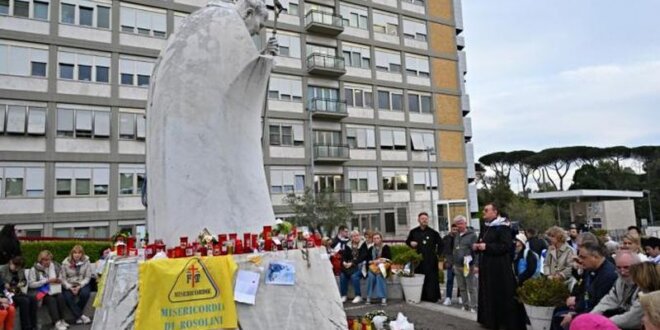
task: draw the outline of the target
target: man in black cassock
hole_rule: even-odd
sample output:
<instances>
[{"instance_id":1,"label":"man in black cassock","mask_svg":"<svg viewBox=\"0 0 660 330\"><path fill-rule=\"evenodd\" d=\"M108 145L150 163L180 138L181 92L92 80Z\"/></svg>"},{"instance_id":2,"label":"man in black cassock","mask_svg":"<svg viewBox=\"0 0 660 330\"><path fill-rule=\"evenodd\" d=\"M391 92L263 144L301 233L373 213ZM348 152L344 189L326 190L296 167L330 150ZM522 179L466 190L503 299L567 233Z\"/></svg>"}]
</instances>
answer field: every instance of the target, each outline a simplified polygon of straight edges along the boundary
<instances>
[{"instance_id":1,"label":"man in black cassock","mask_svg":"<svg viewBox=\"0 0 660 330\"><path fill-rule=\"evenodd\" d=\"M438 256L442 253L443 245L440 235L437 231L428 226L429 218L427 212L421 212L418 216L419 226L411 230L405 243L412 248L414 248L422 255L423 259L414 272L425 275L421 300L432 302L438 302L440 295Z\"/></svg>"},{"instance_id":2,"label":"man in black cassock","mask_svg":"<svg viewBox=\"0 0 660 330\"><path fill-rule=\"evenodd\" d=\"M473 250L478 253L479 261L478 273L479 277L477 322L487 329L504 329L511 330L526 329L524 307L515 299L517 284L513 269L511 252L513 241L511 230L506 218L501 217L497 206L493 203L489 203L484 207L483 216L485 223L481 230L478 243L473 244Z\"/></svg>"}]
</instances>

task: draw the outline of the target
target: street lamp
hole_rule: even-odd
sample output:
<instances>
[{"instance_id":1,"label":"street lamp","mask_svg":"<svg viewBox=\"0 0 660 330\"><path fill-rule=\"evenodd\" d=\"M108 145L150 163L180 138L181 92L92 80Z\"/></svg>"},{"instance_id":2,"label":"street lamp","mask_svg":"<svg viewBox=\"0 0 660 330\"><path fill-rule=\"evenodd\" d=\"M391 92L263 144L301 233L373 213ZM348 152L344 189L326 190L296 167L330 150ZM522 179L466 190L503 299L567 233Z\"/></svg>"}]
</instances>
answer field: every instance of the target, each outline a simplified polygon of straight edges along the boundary
<instances>
[{"instance_id":1,"label":"street lamp","mask_svg":"<svg viewBox=\"0 0 660 330\"><path fill-rule=\"evenodd\" d=\"M425 151L427 155L427 163L429 190L429 197L431 212L431 223L436 223L438 231L440 229L439 227L439 223L437 223L435 214L436 212L435 207L433 201L434 201L433 196L432 181L431 158L432 153L434 155L434 147L430 147L425 149Z\"/></svg>"},{"instance_id":2,"label":"street lamp","mask_svg":"<svg viewBox=\"0 0 660 330\"><path fill-rule=\"evenodd\" d=\"M641 191L646 194L647 194L648 205L649 211L649 219L652 227L653 225L654 227L654 217L652 207L651 197L651 193L650 190L645 189Z\"/></svg>"}]
</instances>

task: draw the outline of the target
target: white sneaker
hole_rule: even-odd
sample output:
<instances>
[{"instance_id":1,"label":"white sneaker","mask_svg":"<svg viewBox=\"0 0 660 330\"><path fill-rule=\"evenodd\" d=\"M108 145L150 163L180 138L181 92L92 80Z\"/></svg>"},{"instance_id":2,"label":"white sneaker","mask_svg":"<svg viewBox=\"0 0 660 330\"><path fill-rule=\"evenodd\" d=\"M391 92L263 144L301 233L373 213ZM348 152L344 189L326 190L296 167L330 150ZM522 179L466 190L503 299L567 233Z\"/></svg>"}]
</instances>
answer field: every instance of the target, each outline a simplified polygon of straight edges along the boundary
<instances>
[{"instance_id":1,"label":"white sneaker","mask_svg":"<svg viewBox=\"0 0 660 330\"><path fill-rule=\"evenodd\" d=\"M76 320L75 323L78 324L83 324L83 322L82 318L80 318Z\"/></svg>"},{"instance_id":2,"label":"white sneaker","mask_svg":"<svg viewBox=\"0 0 660 330\"><path fill-rule=\"evenodd\" d=\"M79 318L82 320L83 324L87 324L91 323L91 319L85 315L83 315Z\"/></svg>"},{"instance_id":3,"label":"white sneaker","mask_svg":"<svg viewBox=\"0 0 660 330\"><path fill-rule=\"evenodd\" d=\"M476 315L477 311L477 310L473 308L471 308L470 311L471 313L475 313Z\"/></svg>"},{"instance_id":4,"label":"white sneaker","mask_svg":"<svg viewBox=\"0 0 660 330\"><path fill-rule=\"evenodd\" d=\"M386 298L382 298L381 303L382 306L386 306L387 304L387 300Z\"/></svg>"},{"instance_id":5,"label":"white sneaker","mask_svg":"<svg viewBox=\"0 0 660 330\"><path fill-rule=\"evenodd\" d=\"M366 303L364 304L369 305L371 304L371 300L372 299L368 298L366 299Z\"/></svg>"},{"instance_id":6,"label":"white sneaker","mask_svg":"<svg viewBox=\"0 0 660 330\"><path fill-rule=\"evenodd\" d=\"M70 326L69 322L68 324L63 318L60 322L68 329Z\"/></svg>"},{"instance_id":7,"label":"white sneaker","mask_svg":"<svg viewBox=\"0 0 660 330\"><path fill-rule=\"evenodd\" d=\"M361 296L356 296L352 301L353 304L357 304L361 302L362 302L362 300Z\"/></svg>"},{"instance_id":8,"label":"white sneaker","mask_svg":"<svg viewBox=\"0 0 660 330\"><path fill-rule=\"evenodd\" d=\"M462 305L463 303L462 297L458 297L458 305Z\"/></svg>"},{"instance_id":9,"label":"white sneaker","mask_svg":"<svg viewBox=\"0 0 660 330\"><path fill-rule=\"evenodd\" d=\"M451 300L452 299L448 297L446 298L445 299L443 303L443 305L448 306L450 306L452 304Z\"/></svg>"},{"instance_id":10,"label":"white sneaker","mask_svg":"<svg viewBox=\"0 0 660 330\"><path fill-rule=\"evenodd\" d=\"M345 303L347 301L347 297L346 296L342 296L341 299L342 303Z\"/></svg>"},{"instance_id":11,"label":"white sneaker","mask_svg":"<svg viewBox=\"0 0 660 330\"><path fill-rule=\"evenodd\" d=\"M64 323L60 320L55 323L55 327L53 327L57 330L67 330L67 326L63 324Z\"/></svg>"}]
</instances>

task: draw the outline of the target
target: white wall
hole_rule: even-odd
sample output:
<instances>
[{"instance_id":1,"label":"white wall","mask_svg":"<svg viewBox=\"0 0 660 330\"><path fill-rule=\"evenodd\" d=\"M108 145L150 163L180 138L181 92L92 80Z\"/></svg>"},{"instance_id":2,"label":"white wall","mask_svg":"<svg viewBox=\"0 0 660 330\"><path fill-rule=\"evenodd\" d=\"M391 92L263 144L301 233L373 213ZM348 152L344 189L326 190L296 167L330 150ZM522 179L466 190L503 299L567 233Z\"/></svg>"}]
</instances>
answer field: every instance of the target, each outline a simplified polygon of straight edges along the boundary
<instances>
[{"instance_id":1,"label":"white wall","mask_svg":"<svg viewBox=\"0 0 660 330\"><path fill-rule=\"evenodd\" d=\"M407 151L403 150L381 150L381 160L388 161L407 161L408 159L407 155Z\"/></svg>"},{"instance_id":2,"label":"white wall","mask_svg":"<svg viewBox=\"0 0 660 330\"><path fill-rule=\"evenodd\" d=\"M106 43L111 43L111 38L112 34L110 30L99 29L87 27L64 24L59 24L59 36L69 38L79 39L99 42Z\"/></svg>"},{"instance_id":3,"label":"white wall","mask_svg":"<svg viewBox=\"0 0 660 330\"><path fill-rule=\"evenodd\" d=\"M118 210L143 210L145 209L143 205L142 206L141 197L139 196L119 196L118 199Z\"/></svg>"},{"instance_id":4,"label":"white wall","mask_svg":"<svg viewBox=\"0 0 660 330\"><path fill-rule=\"evenodd\" d=\"M305 148L301 146L302 147L290 147L274 146L270 146L269 150L270 152L270 157L277 158L305 158Z\"/></svg>"},{"instance_id":5,"label":"white wall","mask_svg":"<svg viewBox=\"0 0 660 330\"><path fill-rule=\"evenodd\" d=\"M56 197L54 200L54 212L94 212L109 211L109 198L106 196L102 197Z\"/></svg>"},{"instance_id":6,"label":"white wall","mask_svg":"<svg viewBox=\"0 0 660 330\"><path fill-rule=\"evenodd\" d=\"M408 190L402 191L390 191L386 190L384 191L383 192L384 202L405 202L410 201L410 193Z\"/></svg>"},{"instance_id":7,"label":"white wall","mask_svg":"<svg viewBox=\"0 0 660 330\"><path fill-rule=\"evenodd\" d=\"M60 93L65 94L84 95L89 96L106 97L110 97L111 91L111 85L103 83L83 82L63 80L57 80L57 91Z\"/></svg>"},{"instance_id":8,"label":"white wall","mask_svg":"<svg viewBox=\"0 0 660 330\"><path fill-rule=\"evenodd\" d=\"M47 92L48 88L48 81L46 77L40 78L30 77L16 76L4 75L0 75L0 85L3 89L16 90L25 90L35 92Z\"/></svg>"},{"instance_id":9,"label":"white wall","mask_svg":"<svg viewBox=\"0 0 660 330\"><path fill-rule=\"evenodd\" d=\"M0 16L0 30L4 29L9 30L31 33L40 34L49 34L49 22L32 19L18 17L6 16L2 15L4 16Z\"/></svg>"},{"instance_id":10,"label":"white wall","mask_svg":"<svg viewBox=\"0 0 660 330\"><path fill-rule=\"evenodd\" d=\"M17 151L40 152L46 152L46 137L37 137L15 136L0 136L0 151Z\"/></svg>"},{"instance_id":11,"label":"white wall","mask_svg":"<svg viewBox=\"0 0 660 330\"><path fill-rule=\"evenodd\" d=\"M146 142L142 141L141 141L119 140L119 153L122 154L145 154L145 143Z\"/></svg>"},{"instance_id":12,"label":"white wall","mask_svg":"<svg viewBox=\"0 0 660 330\"><path fill-rule=\"evenodd\" d=\"M148 87L123 86L119 85L119 98L126 99L142 100L146 101L148 96Z\"/></svg>"},{"instance_id":13,"label":"white wall","mask_svg":"<svg viewBox=\"0 0 660 330\"><path fill-rule=\"evenodd\" d=\"M120 44L122 45L160 50L166 45L168 39L142 36L138 35L129 33L120 33Z\"/></svg>"},{"instance_id":14,"label":"white wall","mask_svg":"<svg viewBox=\"0 0 660 330\"><path fill-rule=\"evenodd\" d=\"M56 138L55 145L55 150L58 152L85 153L101 153L105 154L110 153L110 144L109 140L101 140L85 139L81 138L77 139L73 138Z\"/></svg>"},{"instance_id":15,"label":"white wall","mask_svg":"<svg viewBox=\"0 0 660 330\"><path fill-rule=\"evenodd\" d=\"M9 198L7 199L0 199L0 214L20 214L43 213L44 211L44 198Z\"/></svg>"},{"instance_id":16,"label":"white wall","mask_svg":"<svg viewBox=\"0 0 660 330\"><path fill-rule=\"evenodd\" d=\"M402 83L402 75L399 73L393 73L382 71L378 71L377 70L376 75L377 80L381 80L386 81Z\"/></svg>"}]
</instances>

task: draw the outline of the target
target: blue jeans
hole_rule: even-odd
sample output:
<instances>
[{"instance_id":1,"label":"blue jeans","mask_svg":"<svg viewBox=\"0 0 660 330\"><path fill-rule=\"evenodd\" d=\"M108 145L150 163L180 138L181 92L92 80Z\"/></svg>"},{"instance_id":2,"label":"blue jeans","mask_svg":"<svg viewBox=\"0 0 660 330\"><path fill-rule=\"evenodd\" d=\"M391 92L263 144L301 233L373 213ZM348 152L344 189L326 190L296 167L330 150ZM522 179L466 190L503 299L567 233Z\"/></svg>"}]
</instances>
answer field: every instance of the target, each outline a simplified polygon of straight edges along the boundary
<instances>
[{"instance_id":1,"label":"blue jeans","mask_svg":"<svg viewBox=\"0 0 660 330\"><path fill-rule=\"evenodd\" d=\"M449 267L447 270L446 289L446 298L452 299L453 290L454 276L453 267Z\"/></svg>"},{"instance_id":2,"label":"blue jeans","mask_svg":"<svg viewBox=\"0 0 660 330\"><path fill-rule=\"evenodd\" d=\"M64 300L74 316L76 320L80 318L83 314L84 309L90 297L90 285L86 285L81 287L77 296L73 294L71 290L63 289ZM79 298L76 303L76 297Z\"/></svg>"},{"instance_id":3,"label":"blue jeans","mask_svg":"<svg viewBox=\"0 0 660 330\"><path fill-rule=\"evenodd\" d=\"M360 280L362 276L361 271L357 270L352 274L348 275L344 272L340 272L340 294L342 297L347 295L349 283L349 276L350 278L350 282L353 286L355 295L356 297L361 296Z\"/></svg>"},{"instance_id":4,"label":"blue jeans","mask_svg":"<svg viewBox=\"0 0 660 330\"><path fill-rule=\"evenodd\" d=\"M369 270L367 278L367 298L370 299L375 288L375 292L376 298L387 298L387 286L385 278L381 275L377 275L370 271Z\"/></svg>"}]
</instances>

